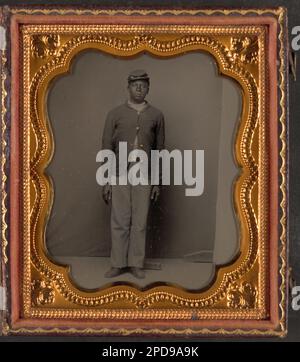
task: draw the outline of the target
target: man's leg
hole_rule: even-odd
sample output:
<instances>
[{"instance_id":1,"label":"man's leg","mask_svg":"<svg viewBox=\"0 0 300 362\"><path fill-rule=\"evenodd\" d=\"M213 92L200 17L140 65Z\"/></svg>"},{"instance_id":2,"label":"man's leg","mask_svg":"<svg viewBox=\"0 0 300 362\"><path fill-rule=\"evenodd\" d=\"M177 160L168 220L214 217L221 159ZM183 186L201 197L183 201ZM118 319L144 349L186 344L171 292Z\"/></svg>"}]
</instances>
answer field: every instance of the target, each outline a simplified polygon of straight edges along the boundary
<instances>
[{"instance_id":1,"label":"man's leg","mask_svg":"<svg viewBox=\"0 0 300 362\"><path fill-rule=\"evenodd\" d=\"M112 240L111 257L111 266L115 268L123 268L128 266L127 259L128 248L131 218L131 204L130 185L113 185L112 188L112 198L111 221L111 236Z\"/></svg>"},{"instance_id":2,"label":"man's leg","mask_svg":"<svg viewBox=\"0 0 300 362\"><path fill-rule=\"evenodd\" d=\"M143 268L144 264L145 252L146 236L147 224L148 212L150 203L150 199L151 185L137 185L135 186L131 186L131 192L132 214L131 223L130 240L128 254L128 266L133 267L139 268Z\"/></svg>"}]
</instances>

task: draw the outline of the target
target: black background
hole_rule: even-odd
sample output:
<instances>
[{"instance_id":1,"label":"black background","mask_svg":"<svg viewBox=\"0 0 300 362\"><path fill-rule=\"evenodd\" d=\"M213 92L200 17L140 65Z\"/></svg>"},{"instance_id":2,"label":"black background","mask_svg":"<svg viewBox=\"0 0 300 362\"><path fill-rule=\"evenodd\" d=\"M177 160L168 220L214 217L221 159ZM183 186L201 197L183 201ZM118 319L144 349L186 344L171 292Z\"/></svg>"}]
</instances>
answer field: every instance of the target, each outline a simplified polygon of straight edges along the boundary
<instances>
[{"instance_id":1,"label":"black background","mask_svg":"<svg viewBox=\"0 0 300 362\"><path fill-rule=\"evenodd\" d=\"M107 0L99 1L77 1L71 0L51 1L47 0L39 1L0 1L0 5L44 5L48 4L53 6L58 5L95 5L105 8L120 8L125 9L144 8L187 9L210 8L263 8L283 6L287 8L288 12L289 32L291 38L291 29L295 26L300 25L300 0L295 0L280 1L276 0L250 0L246 1L240 0L217 0L203 1L199 0L195 1L186 0L158 1L153 0L133 1L111 1ZM290 77L290 95L289 99L290 103L289 132L289 232L290 254L290 265L293 270L293 276L297 285L300 285L300 264L299 262L300 250L300 164L299 159L300 149L300 62L297 71L297 82ZM21 337L1 337L0 341L64 341L132 341L145 340L146 338L128 337L121 338L103 337ZM296 341L300 342L300 311L297 312L290 310L288 319L289 325L288 337L280 341ZM297 54L298 59L300 55L300 49ZM273 341L277 339L272 338L267 340ZM183 339L180 341L187 341L187 339ZM168 341L164 337L163 341ZM251 337L251 341L256 340Z\"/></svg>"}]
</instances>

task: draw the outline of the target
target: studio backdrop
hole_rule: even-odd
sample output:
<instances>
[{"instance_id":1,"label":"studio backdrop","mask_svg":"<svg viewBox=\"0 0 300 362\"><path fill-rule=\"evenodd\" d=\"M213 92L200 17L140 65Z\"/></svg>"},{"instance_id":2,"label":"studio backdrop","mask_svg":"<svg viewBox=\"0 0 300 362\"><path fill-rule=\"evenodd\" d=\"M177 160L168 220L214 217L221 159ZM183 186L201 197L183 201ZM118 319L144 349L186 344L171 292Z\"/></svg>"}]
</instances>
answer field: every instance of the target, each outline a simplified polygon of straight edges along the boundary
<instances>
[{"instance_id":1,"label":"studio backdrop","mask_svg":"<svg viewBox=\"0 0 300 362\"><path fill-rule=\"evenodd\" d=\"M107 113L113 108L127 101L127 76L133 69L145 69L150 77L150 90L147 99L151 104L161 110L165 116L166 150L204 150L204 192L200 197L185 196L186 185L178 186L163 186L159 201L151 206L148 227L146 256L150 258L180 258L186 255L203 251L211 251L217 264L225 263L231 260L237 252L239 244L238 235L239 224L234 211L233 198L234 181L239 173L234 154L233 146L241 111L241 92L237 84L223 76L219 75L215 62L211 56L205 53L189 53L171 58L159 58L144 54L128 59L115 57L96 51L88 51L80 54L73 61L71 72L55 79L49 92L47 104L49 121L54 139L55 151L46 172L52 177L54 192L54 199L46 231L46 242L49 253L55 256L110 256L110 207L105 204L101 196L103 188L96 183L96 172L100 165L96 161L96 154L101 150L102 134Z\"/></svg>"}]
</instances>

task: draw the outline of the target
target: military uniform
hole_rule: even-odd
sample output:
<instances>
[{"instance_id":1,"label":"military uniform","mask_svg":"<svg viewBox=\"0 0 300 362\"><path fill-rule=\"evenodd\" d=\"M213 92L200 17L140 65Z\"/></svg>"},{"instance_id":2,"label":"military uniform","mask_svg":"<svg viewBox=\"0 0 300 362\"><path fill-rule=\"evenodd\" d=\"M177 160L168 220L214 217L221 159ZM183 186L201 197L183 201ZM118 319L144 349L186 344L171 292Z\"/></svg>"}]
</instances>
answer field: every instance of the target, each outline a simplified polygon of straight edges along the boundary
<instances>
[{"instance_id":1,"label":"military uniform","mask_svg":"<svg viewBox=\"0 0 300 362\"><path fill-rule=\"evenodd\" d=\"M147 185L113 185L112 188L111 232L112 239L111 258L111 266L115 268L134 267L142 268L144 263L147 221L152 185ZM105 124L103 136L103 149L110 149L115 153L118 166L119 142L127 142L128 153L135 149L142 149L147 153L150 166L151 150L155 149L160 150L164 148L165 131L164 130L164 117L161 111L152 106L147 102L137 107L128 101L112 110L108 113ZM129 75L128 81L133 76L133 80L144 79L148 77L146 73L138 71ZM130 167L130 161L127 166Z\"/></svg>"}]
</instances>

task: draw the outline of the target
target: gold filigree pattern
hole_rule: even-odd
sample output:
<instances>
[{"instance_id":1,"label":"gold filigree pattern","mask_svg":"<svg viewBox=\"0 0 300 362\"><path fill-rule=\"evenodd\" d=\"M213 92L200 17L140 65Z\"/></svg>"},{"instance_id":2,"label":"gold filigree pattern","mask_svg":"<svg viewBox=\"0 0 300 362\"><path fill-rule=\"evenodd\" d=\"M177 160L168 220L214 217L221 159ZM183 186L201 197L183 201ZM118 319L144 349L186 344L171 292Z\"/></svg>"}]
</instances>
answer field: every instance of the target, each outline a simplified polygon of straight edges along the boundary
<instances>
[{"instance_id":1,"label":"gold filigree pattern","mask_svg":"<svg viewBox=\"0 0 300 362\"><path fill-rule=\"evenodd\" d=\"M231 62L239 62L243 64L258 63L258 42L256 37L247 36L242 38L232 37L230 40L230 46L228 50L228 56Z\"/></svg>"},{"instance_id":2,"label":"gold filigree pattern","mask_svg":"<svg viewBox=\"0 0 300 362\"><path fill-rule=\"evenodd\" d=\"M112 336L110 335L119 336L147 336L152 335L169 336L183 336L187 337L190 336L194 337L199 336L242 336L271 337L285 337L285 332L273 330L264 330L252 329L248 330L238 329L232 329L228 330L223 328L214 329L206 328L196 329L188 328L182 329L170 328L164 329L152 328L148 329L142 328L131 329L121 328L116 329L108 328L100 328L102 329L90 328L81 329L75 328L70 328L66 329L58 328L45 329L41 328L29 329L27 328L13 329L10 334L17 335L27 334L32 335L43 335L47 334L54 335L60 334L61 335L76 335L80 334L85 335L105 335Z\"/></svg>"},{"instance_id":3,"label":"gold filigree pattern","mask_svg":"<svg viewBox=\"0 0 300 362\"><path fill-rule=\"evenodd\" d=\"M7 232L8 228L7 221L7 172L6 173L7 161L6 157L7 151L7 109L6 105L7 97L6 83L7 77L7 72L6 68L7 60L6 50L2 49L0 50L1 58L0 63L1 95L1 168L1 208L1 239L0 243L1 247L0 260L0 269L2 273L0 277L0 286L4 289L5 297L8 293L5 277L8 267L8 262L7 249L8 245ZM0 334L6 335L9 329L8 320L8 314L7 310L2 310L0 313Z\"/></svg>"},{"instance_id":4,"label":"gold filigree pattern","mask_svg":"<svg viewBox=\"0 0 300 362\"><path fill-rule=\"evenodd\" d=\"M257 291L255 287L253 287L250 283L246 282L243 282L240 286L236 283L232 284L229 288L227 294L227 306L229 307L241 309L247 309L254 308L256 304Z\"/></svg>"},{"instance_id":5,"label":"gold filigree pattern","mask_svg":"<svg viewBox=\"0 0 300 362\"><path fill-rule=\"evenodd\" d=\"M282 178L280 187L281 193L281 199L280 204L281 214L280 223L282 228L280 238L281 245L280 255L281 265L280 269L281 285L280 283L281 300L280 304L281 316L280 326L282 331L286 331L287 327L287 318L286 314L287 306L286 294L287 282L286 271L288 262L287 257L287 235L288 231L287 228L287 162L287 132L286 128L287 118L286 112L287 92L287 83L285 78L287 67L287 63L284 50L285 35L284 34L284 25L286 15L285 11L281 11L279 15L280 32L278 36L280 47L279 53L280 57L280 88L281 92L280 103L281 116L280 114L281 134L280 133L281 147L280 154L281 160L280 173Z\"/></svg>"},{"instance_id":6,"label":"gold filigree pattern","mask_svg":"<svg viewBox=\"0 0 300 362\"><path fill-rule=\"evenodd\" d=\"M6 170L6 156L5 158L7 144L6 137L6 115L7 111L6 106L6 101L7 93L5 85L6 79L5 65L7 60L6 55L6 51L2 49L1 54L1 126L1 142L2 146L1 153L2 151L1 166L1 173L2 177L1 184L1 195L2 193L1 202L1 222L2 228L1 232L2 238L2 256L4 265L8 263L7 250L8 243L7 238L7 226L6 217L7 209L6 205L7 197L6 185L7 181Z\"/></svg>"},{"instance_id":7,"label":"gold filigree pattern","mask_svg":"<svg viewBox=\"0 0 300 362\"><path fill-rule=\"evenodd\" d=\"M55 299L55 293L51 283L48 283L44 280L33 280L31 287L32 295L32 305L34 306L38 306L50 304L54 303Z\"/></svg>"},{"instance_id":8,"label":"gold filigree pattern","mask_svg":"<svg viewBox=\"0 0 300 362\"><path fill-rule=\"evenodd\" d=\"M58 49L60 45L60 36L56 34L51 34L53 35L33 35L31 41L31 46L33 53L36 57L45 58L49 56L52 56L57 54Z\"/></svg>"}]
</instances>

